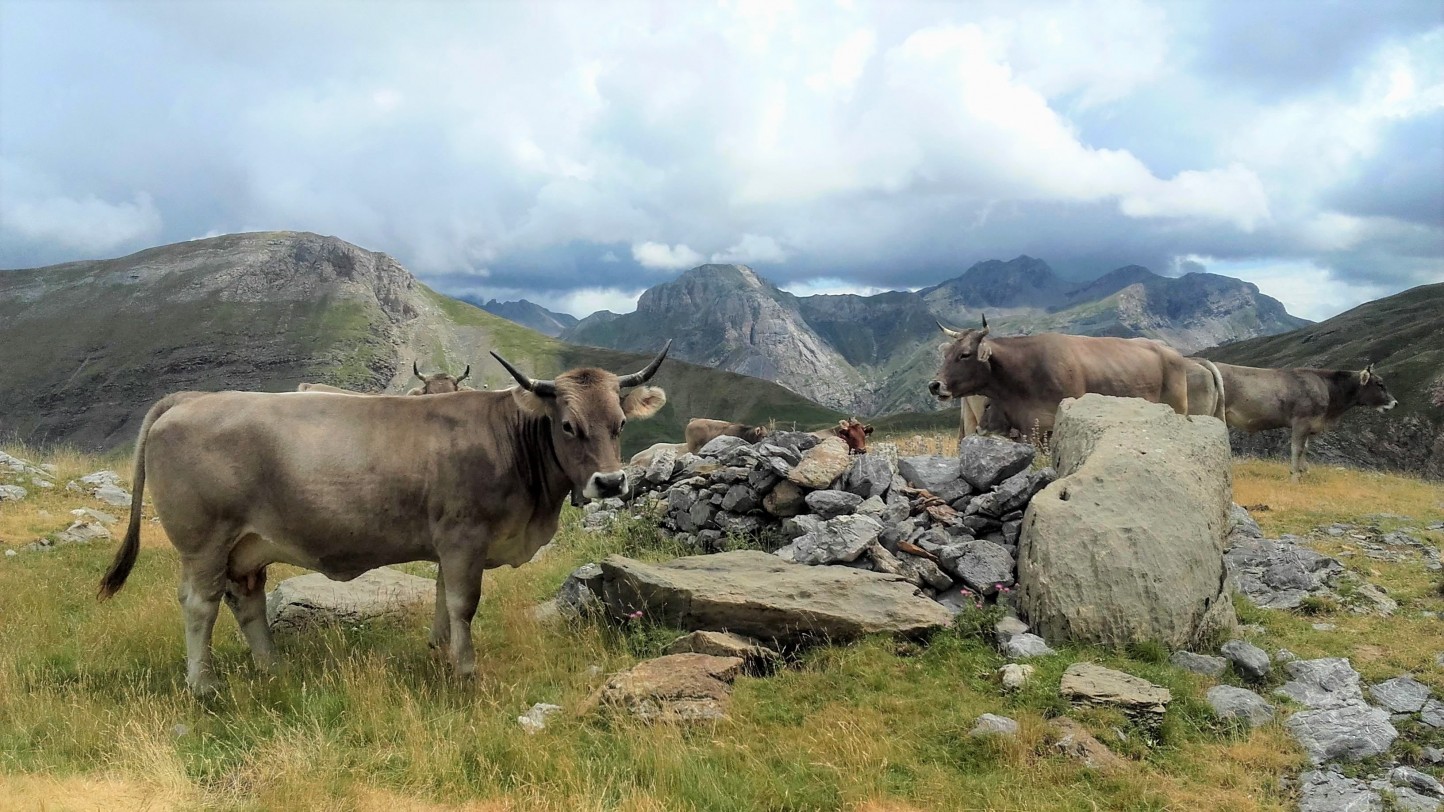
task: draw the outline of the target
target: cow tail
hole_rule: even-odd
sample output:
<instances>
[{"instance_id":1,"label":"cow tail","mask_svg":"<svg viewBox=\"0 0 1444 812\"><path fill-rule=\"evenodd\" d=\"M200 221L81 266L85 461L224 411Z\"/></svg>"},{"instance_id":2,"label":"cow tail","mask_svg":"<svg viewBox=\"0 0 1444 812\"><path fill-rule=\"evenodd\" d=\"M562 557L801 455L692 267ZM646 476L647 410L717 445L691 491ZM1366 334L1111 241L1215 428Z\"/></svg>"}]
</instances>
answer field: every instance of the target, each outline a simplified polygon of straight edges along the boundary
<instances>
[{"instance_id":1,"label":"cow tail","mask_svg":"<svg viewBox=\"0 0 1444 812\"><path fill-rule=\"evenodd\" d=\"M148 412L139 431L134 453L132 486L133 490L129 523L125 537L109 569L102 579L97 598L105 601L122 588L136 561L138 554L142 517L142 503L145 480L145 450L148 434L154 421L178 402L175 396L168 396L155 404Z\"/></svg>"},{"instance_id":2,"label":"cow tail","mask_svg":"<svg viewBox=\"0 0 1444 812\"><path fill-rule=\"evenodd\" d=\"M1224 380L1219 369L1210 361L1204 360L1203 363L1213 376L1216 389L1216 397L1212 416L1226 423L1226 400Z\"/></svg>"}]
</instances>

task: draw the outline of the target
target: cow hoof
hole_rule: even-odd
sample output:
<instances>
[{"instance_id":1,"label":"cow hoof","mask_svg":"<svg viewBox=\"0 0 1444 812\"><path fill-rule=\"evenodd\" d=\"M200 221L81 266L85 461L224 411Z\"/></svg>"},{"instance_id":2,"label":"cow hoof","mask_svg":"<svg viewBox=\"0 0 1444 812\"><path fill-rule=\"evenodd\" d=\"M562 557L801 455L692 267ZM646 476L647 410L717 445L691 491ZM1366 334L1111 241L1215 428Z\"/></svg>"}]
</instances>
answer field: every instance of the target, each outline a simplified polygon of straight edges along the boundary
<instances>
[{"instance_id":1,"label":"cow hoof","mask_svg":"<svg viewBox=\"0 0 1444 812\"><path fill-rule=\"evenodd\" d=\"M215 697L219 694L219 683L212 677L192 680L187 679L187 686L191 694L198 699L211 699Z\"/></svg>"}]
</instances>

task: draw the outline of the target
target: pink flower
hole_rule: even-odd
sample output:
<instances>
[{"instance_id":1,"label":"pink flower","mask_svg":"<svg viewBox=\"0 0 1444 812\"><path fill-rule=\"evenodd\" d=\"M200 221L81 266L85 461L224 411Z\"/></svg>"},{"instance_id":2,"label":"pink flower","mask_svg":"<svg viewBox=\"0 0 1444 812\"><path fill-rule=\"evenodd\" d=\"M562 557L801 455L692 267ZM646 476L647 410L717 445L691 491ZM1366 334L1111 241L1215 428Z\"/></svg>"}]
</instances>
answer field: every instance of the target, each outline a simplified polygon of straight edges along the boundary
<instances>
[{"instance_id":1,"label":"pink flower","mask_svg":"<svg viewBox=\"0 0 1444 812\"><path fill-rule=\"evenodd\" d=\"M628 615L628 618L634 620L641 618L644 614L642 610L636 610Z\"/></svg>"}]
</instances>

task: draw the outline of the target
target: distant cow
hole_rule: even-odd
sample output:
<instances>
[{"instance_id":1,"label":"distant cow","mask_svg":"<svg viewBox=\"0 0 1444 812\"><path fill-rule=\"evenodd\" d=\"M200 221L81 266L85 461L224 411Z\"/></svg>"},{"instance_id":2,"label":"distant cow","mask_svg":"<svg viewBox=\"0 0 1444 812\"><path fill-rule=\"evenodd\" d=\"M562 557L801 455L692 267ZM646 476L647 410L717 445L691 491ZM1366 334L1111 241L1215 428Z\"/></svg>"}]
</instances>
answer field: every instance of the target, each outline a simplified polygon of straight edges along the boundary
<instances>
[{"instance_id":1,"label":"distant cow","mask_svg":"<svg viewBox=\"0 0 1444 812\"><path fill-rule=\"evenodd\" d=\"M836 437L843 440L847 445L851 454L867 453L867 438L874 430L872 426L863 424L854 417L847 420L839 420L838 425L830 428L811 432L814 436L824 439L831 437Z\"/></svg>"},{"instance_id":2,"label":"distant cow","mask_svg":"<svg viewBox=\"0 0 1444 812\"><path fill-rule=\"evenodd\" d=\"M1370 365L1361 371L1301 368L1283 369L1256 368L1216 363L1226 385L1226 417L1228 425L1250 433L1277 428L1289 428L1291 432L1291 479L1297 482L1306 470L1305 458L1310 438L1331 428L1346 411L1357 406L1373 407L1382 413L1393 408L1398 402L1389 392L1382 377Z\"/></svg>"},{"instance_id":3,"label":"distant cow","mask_svg":"<svg viewBox=\"0 0 1444 812\"><path fill-rule=\"evenodd\" d=\"M686 424L684 434L686 449L694 454L713 439L722 435L739 437L750 443L757 443L766 437L769 432L766 427L757 426L706 418L694 418Z\"/></svg>"},{"instance_id":4,"label":"distant cow","mask_svg":"<svg viewBox=\"0 0 1444 812\"><path fill-rule=\"evenodd\" d=\"M349 580L380 566L422 560L438 562L432 645L447 647L456 670L466 676L476 671L471 631L485 569L523 564L554 536L565 499L618 497L626 487L619 456L621 432L627 420L648 418L665 404L665 392L646 385L667 355L665 349L641 371L621 376L596 368L573 369L552 380L532 380L496 355L519 385L508 392L462 392L442 397L371 396L294 398L293 393L185 392L164 397L147 412L136 443L131 514L127 534L99 588L102 600L122 588L138 557L144 488L149 484L156 513L179 555L189 686L197 694L215 691L210 639L222 599L231 607L258 667L269 668L276 659L266 615L265 574L270 563L286 563L316 570L335 580Z\"/></svg>"},{"instance_id":5,"label":"distant cow","mask_svg":"<svg viewBox=\"0 0 1444 812\"><path fill-rule=\"evenodd\" d=\"M1060 400L1089 393L1138 398L1167 404L1180 414L1188 414L1188 362L1177 352L1157 342L1105 337L1092 337L1045 333L1027 336L987 338L988 329L985 318L982 328L957 331L938 325L951 340L942 346L944 357L936 380L928 385L932 394L943 399L973 395L986 395L1008 424L1026 431L1051 431Z\"/></svg>"},{"instance_id":6,"label":"distant cow","mask_svg":"<svg viewBox=\"0 0 1444 812\"><path fill-rule=\"evenodd\" d=\"M659 442L636 454L629 460L628 465L632 467L639 467L644 468L650 465L661 451L669 449L681 454L687 451L687 443L681 443Z\"/></svg>"},{"instance_id":7,"label":"distant cow","mask_svg":"<svg viewBox=\"0 0 1444 812\"><path fill-rule=\"evenodd\" d=\"M460 391L460 383L469 377L469 363L460 377L455 377L445 372L435 373L429 376L421 374L415 360L413 366L414 375L422 381L422 385L409 390L406 394L413 395L442 394Z\"/></svg>"}]
</instances>

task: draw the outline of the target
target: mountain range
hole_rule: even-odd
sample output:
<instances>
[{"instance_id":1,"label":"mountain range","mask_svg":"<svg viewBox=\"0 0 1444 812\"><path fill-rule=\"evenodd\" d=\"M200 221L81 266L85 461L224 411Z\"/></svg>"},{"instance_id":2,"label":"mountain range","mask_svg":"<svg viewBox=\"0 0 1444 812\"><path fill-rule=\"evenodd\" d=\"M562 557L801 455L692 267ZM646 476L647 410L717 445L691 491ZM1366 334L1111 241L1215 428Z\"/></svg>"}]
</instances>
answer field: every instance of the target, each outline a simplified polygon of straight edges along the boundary
<instances>
[{"instance_id":1,"label":"mountain range","mask_svg":"<svg viewBox=\"0 0 1444 812\"><path fill-rule=\"evenodd\" d=\"M567 329L577 324L579 320L570 314L552 311L525 299L502 302L492 298L484 302L477 299L463 296L459 299L473 304L488 312L551 337L558 337Z\"/></svg>"},{"instance_id":2,"label":"mountain range","mask_svg":"<svg viewBox=\"0 0 1444 812\"><path fill-rule=\"evenodd\" d=\"M655 345L662 336L678 336L675 352L692 362L772 380L812 400L845 411L867 415L937 408L925 387L937 368L938 321L951 326L974 326L986 313L994 335L1018 335L1046 331L1161 339L1187 354L1229 342L1293 330L1308 324L1250 283L1215 274L1191 273L1178 278L1163 277L1137 265L1120 268L1084 283L1063 279L1041 260L1023 255L1012 260L979 262L957 277L917 291L893 291L870 296L838 295L794 296L742 265L705 264L644 292L634 313L598 312L561 332L561 339L578 344L633 350Z\"/></svg>"},{"instance_id":3,"label":"mountain range","mask_svg":"<svg viewBox=\"0 0 1444 812\"><path fill-rule=\"evenodd\" d=\"M0 416L0 438L44 445L66 443L88 450L106 449L131 443L147 408L162 396L175 391L229 389L289 392L301 381L323 382L364 391L403 392L410 386L413 360L426 372L471 366L474 385L508 386L512 378L488 355L492 349L537 378L582 365L634 372L662 346L662 340L636 353L569 345L427 288L389 255L365 250L337 238L293 231L228 235L157 247L121 258L0 272ZM630 425L623 439L628 453L656 441L680 439L685 422L693 416L714 416L759 423L774 420L813 429L833 422L841 415L769 382L686 363L673 354L653 381L668 390L668 403L655 418Z\"/></svg>"}]
</instances>

